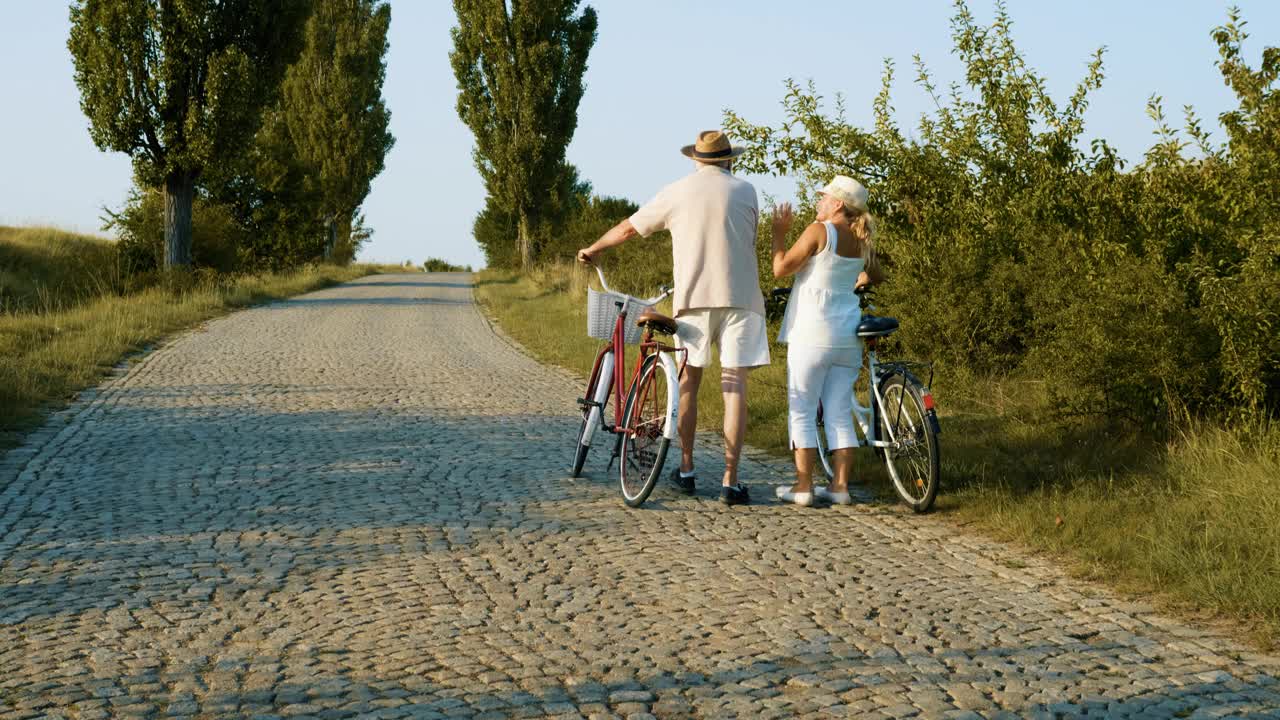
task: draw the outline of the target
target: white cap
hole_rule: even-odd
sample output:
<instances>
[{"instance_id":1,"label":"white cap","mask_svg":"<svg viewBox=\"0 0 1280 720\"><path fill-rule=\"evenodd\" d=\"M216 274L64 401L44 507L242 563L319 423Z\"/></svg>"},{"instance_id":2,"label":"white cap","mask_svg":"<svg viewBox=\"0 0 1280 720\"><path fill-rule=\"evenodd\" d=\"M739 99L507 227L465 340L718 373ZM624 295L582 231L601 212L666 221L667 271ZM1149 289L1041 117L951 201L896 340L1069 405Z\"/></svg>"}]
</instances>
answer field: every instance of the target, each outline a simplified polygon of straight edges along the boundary
<instances>
[{"instance_id":1,"label":"white cap","mask_svg":"<svg viewBox=\"0 0 1280 720\"><path fill-rule=\"evenodd\" d=\"M847 176L837 175L823 188L818 192L830 195L840 200L846 207L863 212L868 212L867 200L868 193L865 187L855 179Z\"/></svg>"}]
</instances>

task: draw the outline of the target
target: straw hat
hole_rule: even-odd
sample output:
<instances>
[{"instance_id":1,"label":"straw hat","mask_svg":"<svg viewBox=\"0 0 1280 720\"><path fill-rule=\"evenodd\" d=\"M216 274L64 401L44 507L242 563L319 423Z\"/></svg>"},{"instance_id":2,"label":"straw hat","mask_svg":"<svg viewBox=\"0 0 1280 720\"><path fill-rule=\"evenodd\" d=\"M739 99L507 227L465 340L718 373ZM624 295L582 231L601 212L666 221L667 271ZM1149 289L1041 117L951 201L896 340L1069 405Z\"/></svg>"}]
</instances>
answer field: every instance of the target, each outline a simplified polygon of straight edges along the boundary
<instances>
[{"instance_id":1,"label":"straw hat","mask_svg":"<svg viewBox=\"0 0 1280 720\"><path fill-rule=\"evenodd\" d=\"M722 132L718 130L710 130L699 133L696 144L683 146L681 150L682 154L700 162L713 163L735 158L746 150L742 147L731 147L728 137Z\"/></svg>"},{"instance_id":2,"label":"straw hat","mask_svg":"<svg viewBox=\"0 0 1280 720\"><path fill-rule=\"evenodd\" d=\"M818 193L833 196L839 200L848 208L862 212L868 212L867 200L868 193L865 187L856 180L847 176L837 175L823 188Z\"/></svg>"}]
</instances>

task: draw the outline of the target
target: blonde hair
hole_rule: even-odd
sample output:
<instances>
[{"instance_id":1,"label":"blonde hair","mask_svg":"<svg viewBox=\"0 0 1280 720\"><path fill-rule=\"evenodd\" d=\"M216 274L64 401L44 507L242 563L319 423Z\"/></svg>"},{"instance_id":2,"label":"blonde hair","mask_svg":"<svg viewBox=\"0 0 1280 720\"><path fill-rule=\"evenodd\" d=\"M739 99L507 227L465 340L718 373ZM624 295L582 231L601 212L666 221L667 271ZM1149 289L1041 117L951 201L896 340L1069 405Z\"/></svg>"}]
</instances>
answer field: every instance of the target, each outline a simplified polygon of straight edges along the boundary
<instances>
[{"instance_id":1,"label":"blonde hair","mask_svg":"<svg viewBox=\"0 0 1280 720\"><path fill-rule=\"evenodd\" d=\"M876 231L876 221L869 211L865 211L850 207L841 200L841 211L847 220L851 231L863 249L862 256L866 261L868 266L875 262L874 238Z\"/></svg>"}]
</instances>

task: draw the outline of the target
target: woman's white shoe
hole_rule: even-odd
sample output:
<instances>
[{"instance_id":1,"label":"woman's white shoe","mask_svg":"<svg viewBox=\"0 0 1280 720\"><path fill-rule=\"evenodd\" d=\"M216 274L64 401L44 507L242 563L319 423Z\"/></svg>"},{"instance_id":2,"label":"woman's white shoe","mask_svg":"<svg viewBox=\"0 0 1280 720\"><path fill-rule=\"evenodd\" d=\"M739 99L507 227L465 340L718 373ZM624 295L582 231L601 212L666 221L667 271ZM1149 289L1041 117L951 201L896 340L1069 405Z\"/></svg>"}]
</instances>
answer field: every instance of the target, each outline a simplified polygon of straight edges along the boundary
<instances>
[{"instance_id":1,"label":"woman's white shoe","mask_svg":"<svg viewBox=\"0 0 1280 720\"><path fill-rule=\"evenodd\" d=\"M833 504L844 505L850 505L852 501L849 492L833 492L822 486L814 487L814 494L819 498Z\"/></svg>"},{"instance_id":2,"label":"woman's white shoe","mask_svg":"<svg viewBox=\"0 0 1280 720\"><path fill-rule=\"evenodd\" d=\"M807 507L812 505L814 496L812 492L795 493L791 491L791 486L780 486L776 488L776 496L783 501Z\"/></svg>"}]
</instances>

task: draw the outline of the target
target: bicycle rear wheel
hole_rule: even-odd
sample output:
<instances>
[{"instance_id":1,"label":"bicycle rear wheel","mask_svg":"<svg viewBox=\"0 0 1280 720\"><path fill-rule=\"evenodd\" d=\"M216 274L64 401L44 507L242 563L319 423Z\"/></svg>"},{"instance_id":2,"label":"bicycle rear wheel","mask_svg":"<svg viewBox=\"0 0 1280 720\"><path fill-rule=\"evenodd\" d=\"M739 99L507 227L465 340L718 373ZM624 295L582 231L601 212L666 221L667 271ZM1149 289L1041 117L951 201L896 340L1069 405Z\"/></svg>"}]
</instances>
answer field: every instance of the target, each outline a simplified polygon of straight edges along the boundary
<instances>
[{"instance_id":1,"label":"bicycle rear wheel","mask_svg":"<svg viewBox=\"0 0 1280 720\"><path fill-rule=\"evenodd\" d=\"M930 509L937 495L940 478L938 438L935 429L928 419L922 384L914 378L899 371L887 376L880 386L883 403L879 417L883 440L892 440L892 446L886 448L883 457L897 493L915 512L921 513Z\"/></svg>"},{"instance_id":2,"label":"bicycle rear wheel","mask_svg":"<svg viewBox=\"0 0 1280 720\"><path fill-rule=\"evenodd\" d=\"M639 376L630 388L625 407L623 426L625 430L621 436L620 469L620 483L624 500L629 507L641 506L651 493L661 473L670 442L665 436L669 415L668 408L670 380L658 355L651 355L642 364Z\"/></svg>"},{"instance_id":3,"label":"bicycle rear wheel","mask_svg":"<svg viewBox=\"0 0 1280 720\"><path fill-rule=\"evenodd\" d=\"M594 373L589 381L583 398L586 402L582 404L582 419L575 446L575 455L570 477L576 478L580 477L594 436L601 428L612 380L613 355L611 351L605 354L597 364Z\"/></svg>"},{"instance_id":4,"label":"bicycle rear wheel","mask_svg":"<svg viewBox=\"0 0 1280 720\"><path fill-rule=\"evenodd\" d=\"M817 434L817 454L820 468L825 474L828 479L835 479L835 474L831 462L825 428L824 411L820 403L818 411L816 424Z\"/></svg>"}]
</instances>

